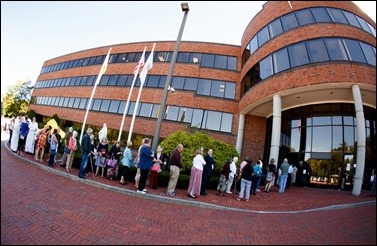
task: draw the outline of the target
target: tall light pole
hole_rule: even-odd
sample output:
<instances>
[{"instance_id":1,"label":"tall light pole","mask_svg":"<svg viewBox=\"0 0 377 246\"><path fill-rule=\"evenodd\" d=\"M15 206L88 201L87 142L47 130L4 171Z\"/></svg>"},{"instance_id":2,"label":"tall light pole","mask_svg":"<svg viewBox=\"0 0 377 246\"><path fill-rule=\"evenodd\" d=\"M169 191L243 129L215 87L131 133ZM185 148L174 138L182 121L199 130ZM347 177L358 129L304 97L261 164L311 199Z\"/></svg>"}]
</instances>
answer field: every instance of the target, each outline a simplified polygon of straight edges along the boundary
<instances>
[{"instance_id":1,"label":"tall light pole","mask_svg":"<svg viewBox=\"0 0 377 246\"><path fill-rule=\"evenodd\" d=\"M184 13L183 19L181 25L178 36L176 42L174 50L170 64L168 73L163 92L162 100L160 106L160 113L159 113L154 134L154 136L152 144L152 150L156 151L158 145L161 126L162 121L165 115L166 107L167 95L169 90L168 89L171 83L172 76L177 57L178 53L178 51L182 36L185 24L189 10L189 7L187 2L183 2L182 4L181 2L181 8Z\"/></svg>"}]
</instances>

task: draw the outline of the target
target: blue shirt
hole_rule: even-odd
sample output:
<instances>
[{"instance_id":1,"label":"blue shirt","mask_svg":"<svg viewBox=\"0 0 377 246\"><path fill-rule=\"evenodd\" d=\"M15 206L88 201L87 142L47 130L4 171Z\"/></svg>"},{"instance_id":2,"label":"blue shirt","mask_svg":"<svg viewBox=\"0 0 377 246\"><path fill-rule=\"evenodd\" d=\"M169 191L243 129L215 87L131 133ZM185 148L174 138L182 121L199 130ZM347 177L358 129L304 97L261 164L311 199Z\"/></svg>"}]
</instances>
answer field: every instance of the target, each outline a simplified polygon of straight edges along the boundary
<instances>
[{"instance_id":1,"label":"blue shirt","mask_svg":"<svg viewBox=\"0 0 377 246\"><path fill-rule=\"evenodd\" d=\"M151 169L151 168L153 164L153 159L152 154L153 154L151 150L148 146L144 145L143 145L140 150L139 165L140 169Z\"/></svg>"},{"instance_id":2,"label":"blue shirt","mask_svg":"<svg viewBox=\"0 0 377 246\"><path fill-rule=\"evenodd\" d=\"M122 161L121 161L123 166L126 166L130 168L132 163L132 159L133 159L131 150L129 149L131 148L126 147L124 151L124 155L123 156Z\"/></svg>"}]
</instances>

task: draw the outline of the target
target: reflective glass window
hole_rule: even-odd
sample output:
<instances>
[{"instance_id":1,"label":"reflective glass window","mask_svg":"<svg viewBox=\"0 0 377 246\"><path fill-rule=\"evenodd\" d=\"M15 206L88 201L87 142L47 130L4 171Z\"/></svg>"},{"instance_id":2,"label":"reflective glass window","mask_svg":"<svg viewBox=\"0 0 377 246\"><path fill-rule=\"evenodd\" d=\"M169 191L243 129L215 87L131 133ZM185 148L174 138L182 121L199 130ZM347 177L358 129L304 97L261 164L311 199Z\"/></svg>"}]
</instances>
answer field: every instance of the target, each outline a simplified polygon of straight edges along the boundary
<instances>
[{"instance_id":1,"label":"reflective glass window","mask_svg":"<svg viewBox=\"0 0 377 246\"><path fill-rule=\"evenodd\" d=\"M87 104L88 100L89 99L83 98L82 97L79 104L79 108L82 109L86 109Z\"/></svg>"},{"instance_id":2,"label":"reflective glass window","mask_svg":"<svg viewBox=\"0 0 377 246\"><path fill-rule=\"evenodd\" d=\"M314 23L315 21L313 16L309 9L303 9L295 12L299 25L304 25Z\"/></svg>"},{"instance_id":3,"label":"reflective glass window","mask_svg":"<svg viewBox=\"0 0 377 246\"><path fill-rule=\"evenodd\" d=\"M145 117L149 117L151 116L153 104L147 103L142 103L140 106L140 111L139 116Z\"/></svg>"},{"instance_id":4,"label":"reflective glass window","mask_svg":"<svg viewBox=\"0 0 377 246\"><path fill-rule=\"evenodd\" d=\"M260 77L262 80L267 78L271 76L273 74L272 65L272 57L271 55L267 57L260 61Z\"/></svg>"},{"instance_id":5,"label":"reflective glass window","mask_svg":"<svg viewBox=\"0 0 377 246\"><path fill-rule=\"evenodd\" d=\"M300 139L301 135L300 133L301 129L299 128L292 128L291 131L291 141L290 146L292 150L292 152L299 152L300 150Z\"/></svg>"},{"instance_id":6,"label":"reflective glass window","mask_svg":"<svg viewBox=\"0 0 377 246\"><path fill-rule=\"evenodd\" d=\"M233 115L231 114L226 113L222 113L221 126L220 131L225 132L231 133L232 127Z\"/></svg>"},{"instance_id":7,"label":"reflective glass window","mask_svg":"<svg viewBox=\"0 0 377 246\"><path fill-rule=\"evenodd\" d=\"M290 65L288 56L288 52L286 48L284 48L274 53L273 56L274 72L276 73L289 69Z\"/></svg>"},{"instance_id":8,"label":"reflective glass window","mask_svg":"<svg viewBox=\"0 0 377 246\"><path fill-rule=\"evenodd\" d=\"M87 81L87 85L90 86L94 85L95 80L96 76L89 76Z\"/></svg>"},{"instance_id":9,"label":"reflective glass window","mask_svg":"<svg viewBox=\"0 0 377 246\"><path fill-rule=\"evenodd\" d=\"M225 98L234 99L235 97L235 83L226 83L225 92L224 96Z\"/></svg>"},{"instance_id":10,"label":"reflective glass window","mask_svg":"<svg viewBox=\"0 0 377 246\"><path fill-rule=\"evenodd\" d=\"M318 40L313 40L306 42L307 50L308 50L309 58L311 62L319 62L328 61L329 59L326 49L326 48L322 39L316 39Z\"/></svg>"},{"instance_id":11,"label":"reflective glass window","mask_svg":"<svg viewBox=\"0 0 377 246\"><path fill-rule=\"evenodd\" d=\"M69 99L67 96L65 99L64 97L63 107L67 107Z\"/></svg>"},{"instance_id":12,"label":"reflective glass window","mask_svg":"<svg viewBox=\"0 0 377 246\"><path fill-rule=\"evenodd\" d=\"M343 11L342 11L338 9L331 8L327 8L328 11L330 15L334 22L339 23L348 24L348 22L344 15L343 16Z\"/></svg>"},{"instance_id":13,"label":"reflective glass window","mask_svg":"<svg viewBox=\"0 0 377 246\"><path fill-rule=\"evenodd\" d=\"M168 106L167 110L166 111L166 120L170 120L177 121L178 119L179 107L173 106Z\"/></svg>"},{"instance_id":14,"label":"reflective glass window","mask_svg":"<svg viewBox=\"0 0 377 246\"><path fill-rule=\"evenodd\" d=\"M259 31L257 35L258 35L258 43L259 47L261 46L270 39L269 30L268 31L268 26L266 26L261 30Z\"/></svg>"},{"instance_id":15,"label":"reflective glass window","mask_svg":"<svg viewBox=\"0 0 377 246\"><path fill-rule=\"evenodd\" d=\"M159 82L160 80L158 88L159 87L160 88L164 88L165 86L166 81L167 77L168 76L162 75L159 76L160 78Z\"/></svg>"},{"instance_id":16,"label":"reflective glass window","mask_svg":"<svg viewBox=\"0 0 377 246\"><path fill-rule=\"evenodd\" d=\"M295 44L288 47L288 51L290 60L291 67L295 67L307 64L309 63L309 59L306 48L304 43L298 43L300 44Z\"/></svg>"},{"instance_id":17,"label":"reflective glass window","mask_svg":"<svg viewBox=\"0 0 377 246\"><path fill-rule=\"evenodd\" d=\"M160 105L154 104L152 110L151 118L157 118L158 117L157 113L158 115Z\"/></svg>"},{"instance_id":18,"label":"reflective glass window","mask_svg":"<svg viewBox=\"0 0 377 246\"><path fill-rule=\"evenodd\" d=\"M363 62L366 63L366 61L360 45L358 41L347 39L343 39L346 49L351 61Z\"/></svg>"},{"instance_id":19,"label":"reflective glass window","mask_svg":"<svg viewBox=\"0 0 377 246\"><path fill-rule=\"evenodd\" d=\"M185 78L183 77L173 77L171 83L171 87L173 87L175 89L183 89L184 85Z\"/></svg>"},{"instance_id":20,"label":"reflective glass window","mask_svg":"<svg viewBox=\"0 0 377 246\"><path fill-rule=\"evenodd\" d=\"M324 41L326 45L329 55L331 60L348 60L347 55L342 42L340 39L334 38L325 38Z\"/></svg>"},{"instance_id":21,"label":"reflective glass window","mask_svg":"<svg viewBox=\"0 0 377 246\"><path fill-rule=\"evenodd\" d=\"M220 126L222 113L213 111L208 111L207 118L206 127L204 128L211 130L219 131L220 130Z\"/></svg>"},{"instance_id":22,"label":"reflective glass window","mask_svg":"<svg viewBox=\"0 0 377 246\"><path fill-rule=\"evenodd\" d=\"M360 44L366 59L368 64L375 66L376 66L376 56L371 46L367 44L360 42Z\"/></svg>"},{"instance_id":23,"label":"reflective glass window","mask_svg":"<svg viewBox=\"0 0 377 246\"><path fill-rule=\"evenodd\" d=\"M123 116L124 112L126 103L125 101L120 101L118 110L118 114L122 114ZM130 103L129 104L130 106ZM127 112L126 113L127 115Z\"/></svg>"},{"instance_id":24,"label":"reflective glass window","mask_svg":"<svg viewBox=\"0 0 377 246\"><path fill-rule=\"evenodd\" d=\"M227 57L227 69L236 71L237 69L237 58L235 57L229 57L231 56Z\"/></svg>"},{"instance_id":25,"label":"reflective glass window","mask_svg":"<svg viewBox=\"0 0 377 246\"><path fill-rule=\"evenodd\" d=\"M120 101L116 100L112 100L110 103L109 110L110 113L117 113L118 111Z\"/></svg>"},{"instance_id":26,"label":"reflective glass window","mask_svg":"<svg viewBox=\"0 0 377 246\"><path fill-rule=\"evenodd\" d=\"M219 55L215 55L214 67L216 68L225 69L227 68L227 56Z\"/></svg>"},{"instance_id":27,"label":"reflective glass window","mask_svg":"<svg viewBox=\"0 0 377 246\"><path fill-rule=\"evenodd\" d=\"M211 87L211 80L203 79L199 79L198 83L197 94L202 95L210 95Z\"/></svg>"},{"instance_id":28,"label":"reflective glass window","mask_svg":"<svg viewBox=\"0 0 377 246\"><path fill-rule=\"evenodd\" d=\"M258 41L257 36L256 34L250 42L250 54L253 54L258 48Z\"/></svg>"},{"instance_id":29,"label":"reflective glass window","mask_svg":"<svg viewBox=\"0 0 377 246\"><path fill-rule=\"evenodd\" d=\"M353 152L354 151L355 141L355 134L354 127L349 126L345 126L344 129L344 147L345 151L349 152Z\"/></svg>"},{"instance_id":30,"label":"reflective glass window","mask_svg":"<svg viewBox=\"0 0 377 246\"><path fill-rule=\"evenodd\" d=\"M193 109L191 108L180 108L179 114L178 117L178 121L187 123L191 123L193 113Z\"/></svg>"},{"instance_id":31,"label":"reflective glass window","mask_svg":"<svg viewBox=\"0 0 377 246\"><path fill-rule=\"evenodd\" d=\"M287 31L298 26L298 23L296 18L294 14L295 13L291 13L286 15L282 17L281 16L281 20L284 31Z\"/></svg>"},{"instance_id":32,"label":"reflective glass window","mask_svg":"<svg viewBox=\"0 0 377 246\"><path fill-rule=\"evenodd\" d=\"M268 25L271 37L272 38L282 33L283 31L283 30L280 19L276 19L276 20L272 22Z\"/></svg>"},{"instance_id":33,"label":"reflective glass window","mask_svg":"<svg viewBox=\"0 0 377 246\"><path fill-rule=\"evenodd\" d=\"M191 53L190 56L190 63L199 64L201 64L202 56L202 54L198 53Z\"/></svg>"},{"instance_id":34,"label":"reflective glass window","mask_svg":"<svg viewBox=\"0 0 377 246\"><path fill-rule=\"evenodd\" d=\"M316 22L318 23L327 22L332 22L332 21L326 9L321 7L322 8L311 8L310 10L312 13Z\"/></svg>"},{"instance_id":35,"label":"reflective glass window","mask_svg":"<svg viewBox=\"0 0 377 246\"><path fill-rule=\"evenodd\" d=\"M148 80L146 86L149 87L154 87L154 88L158 87L160 78L160 76L156 75L150 75L149 77L148 75Z\"/></svg>"},{"instance_id":36,"label":"reflective glass window","mask_svg":"<svg viewBox=\"0 0 377 246\"><path fill-rule=\"evenodd\" d=\"M203 120L203 115L204 111L200 109L194 109L193 112L191 124L191 127L201 128L202 118Z\"/></svg>"},{"instance_id":37,"label":"reflective glass window","mask_svg":"<svg viewBox=\"0 0 377 246\"><path fill-rule=\"evenodd\" d=\"M107 86L109 81L110 77L109 75L103 75L101 78L99 85L103 86Z\"/></svg>"},{"instance_id":38,"label":"reflective glass window","mask_svg":"<svg viewBox=\"0 0 377 246\"><path fill-rule=\"evenodd\" d=\"M93 110L94 110L98 111L100 108L100 104L101 106L102 99L93 99L92 101L92 105L90 109Z\"/></svg>"},{"instance_id":39,"label":"reflective glass window","mask_svg":"<svg viewBox=\"0 0 377 246\"><path fill-rule=\"evenodd\" d=\"M132 115L133 117L135 109L136 105L136 102L129 102L129 106L128 110L127 115ZM139 105L141 104L138 104L135 114L136 117L138 114L138 110L140 110L140 106Z\"/></svg>"},{"instance_id":40,"label":"reflective glass window","mask_svg":"<svg viewBox=\"0 0 377 246\"><path fill-rule=\"evenodd\" d=\"M185 63L189 63L190 59L190 53L188 52L179 52L177 58L177 62Z\"/></svg>"},{"instance_id":41,"label":"reflective glass window","mask_svg":"<svg viewBox=\"0 0 377 246\"><path fill-rule=\"evenodd\" d=\"M126 86L127 76L128 75L123 75L119 76L119 77L116 84L118 86Z\"/></svg>"},{"instance_id":42,"label":"reflective glass window","mask_svg":"<svg viewBox=\"0 0 377 246\"><path fill-rule=\"evenodd\" d=\"M107 112L109 108L110 102L110 100L105 99L103 100L102 101L102 105L101 103L100 111L105 112Z\"/></svg>"},{"instance_id":43,"label":"reflective glass window","mask_svg":"<svg viewBox=\"0 0 377 246\"><path fill-rule=\"evenodd\" d=\"M211 96L218 97L224 97L225 87L225 82L212 81L214 82L212 82L211 91Z\"/></svg>"},{"instance_id":44,"label":"reflective glass window","mask_svg":"<svg viewBox=\"0 0 377 246\"><path fill-rule=\"evenodd\" d=\"M358 16L356 16L356 18L359 22L363 30L369 33L371 33L371 31L366 23L367 22Z\"/></svg>"},{"instance_id":45,"label":"reflective glass window","mask_svg":"<svg viewBox=\"0 0 377 246\"><path fill-rule=\"evenodd\" d=\"M311 152L312 148L312 128L314 127L306 127L306 138L305 151L307 152Z\"/></svg>"},{"instance_id":46,"label":"reflective glass window","mask_svg":"<svg viewBox=\"0 0 377 246\"><path fill-rule=\"evenodd\" d=\"M109 78L108 86L112 86L116 85L116 83L118 79L119 75L110 75L110 80Z\"/></svg>"},{"instance_id":47,"label":"reflective glass window","mask_svg":"<svg viewBox=\"0 0 377 246\"><path fill-rule=\"evenodd\" d=\"M198 78L188 78L188 76L185 80L184 84L184 88L185 90L189 90L196 91L198 82Z\"/></svg>"},{"instance_id":48,"label":"reflective glass window","mask_svg":"<svg viewBox=\"0 0 377 246\"><path fill-rule=\"evenodd\" d=\"M201 67L202 66L207 67L214 67L214 61L215 55L211 54L203 54L202 59Z\"/></svg>"},{"instance_id":49,"label":"reflective glass window","mask_svg":"<svg viewBox=\"0 0 377 246\"><path fill-rule=\"evenodd\" d=\"M322 127L313 127L313 132L312 151L315 152L330 152L331 150L331 143L332 137L331 130L331 126L324 126Z\"/></svg>"},{"instance_id":50,"label":"reflective glass window","mask_svg":"<svg viewBox=\"0 0 377 246\"><path fill-rule=\"evenodd\" d=\"M346 18L350 24L351 25L356 27L361 28L360 24L357 20L355 15L346 11L343 11L344 14Z\"/></svg>"},{"instance_id":51,"label":"reflective glass window","mask_svg":"<svg viewBox=\"0 0 377 246\"><path fill-rule=\"evenodd\" d=\"M169 54L171 53L167 52L156 52L155 61L162 62L169 62L170 60ZM179 58L179 53L178 55L178 57L177 62Z\"/></svg>"},{"instance_id":52,"label":"reflective glass window","mask_svg":"<svg viewBox=\"0 0 377 246\"><path fill-rule=\"evenodd\" d=\"M342 126L333 126L332 129L332 150L337 150L342 151L343 139L343 133Z\"/></svg>"}]
</instances>

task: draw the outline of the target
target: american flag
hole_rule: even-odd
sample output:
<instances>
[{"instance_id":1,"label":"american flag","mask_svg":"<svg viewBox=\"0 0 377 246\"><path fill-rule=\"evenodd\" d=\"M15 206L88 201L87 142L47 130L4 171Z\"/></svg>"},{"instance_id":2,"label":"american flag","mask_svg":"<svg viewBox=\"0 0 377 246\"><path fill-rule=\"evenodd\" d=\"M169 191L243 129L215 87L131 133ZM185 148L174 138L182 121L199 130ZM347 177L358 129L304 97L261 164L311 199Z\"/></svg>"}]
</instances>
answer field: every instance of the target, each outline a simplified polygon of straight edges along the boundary
<instances>
[{"instance_id":1,"label":"american flag","mask_svg":"<svg viewBox=\"0 0 377 246\"><path fill-rule=\"evenodd\" d=\"M138 73L141 67L143 67L145 63L145 50L147 49L144 49L143 53L140 59L133 72L134 75L136 76Z\"/></svg>"}]
</instances>

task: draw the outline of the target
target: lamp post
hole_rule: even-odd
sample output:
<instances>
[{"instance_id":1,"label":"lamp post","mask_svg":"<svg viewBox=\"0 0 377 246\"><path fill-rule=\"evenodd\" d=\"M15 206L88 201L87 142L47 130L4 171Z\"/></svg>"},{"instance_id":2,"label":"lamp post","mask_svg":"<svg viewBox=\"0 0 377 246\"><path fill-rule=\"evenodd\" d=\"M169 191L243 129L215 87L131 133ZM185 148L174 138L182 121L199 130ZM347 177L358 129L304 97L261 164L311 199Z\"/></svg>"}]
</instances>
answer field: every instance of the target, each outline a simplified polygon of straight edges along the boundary
<instances>
[{"instance_id":1,"label":"lamp post","mask_svg":"<svg viewBox=\"0 0 377 246\"><path fill-rule=\"evenodd\" d=\"M165 114L166 109L164 108L166 107L167 95L170 90L169 90L173 72L177 57L178 53L178 51L182 36L185 24L189 10L189 7L187 2L183 2L182 4L181 2L181 8L184 13L183 19L181 25L178 36L176 42L174 50L170 64L167 77L164 88L163 93L162 100L160 106L160 111L156 124L152 146L152 150L156 151L158 145L161 126L162 121Z\"/></svg>"}]
</instances>

